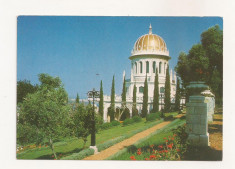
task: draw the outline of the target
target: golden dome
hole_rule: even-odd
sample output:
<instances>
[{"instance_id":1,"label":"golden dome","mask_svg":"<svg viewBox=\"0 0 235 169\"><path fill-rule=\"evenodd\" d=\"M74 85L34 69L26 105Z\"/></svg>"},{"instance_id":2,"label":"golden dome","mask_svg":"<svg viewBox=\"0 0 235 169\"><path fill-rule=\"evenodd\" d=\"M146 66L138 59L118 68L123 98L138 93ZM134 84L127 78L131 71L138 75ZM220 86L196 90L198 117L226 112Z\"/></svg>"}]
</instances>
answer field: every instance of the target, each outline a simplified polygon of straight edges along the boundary
<instances>
[{"instance_id":1,"label":"golden dome","mask_svg":"<svg viewBox=\"0 0 235 169\"><path fill-rule=\"evenodd\" d=\"M160 55L164 55L169 56L169 51L167 49L166 43L164 41L161 37L155 34L152 34L152 28L150 24L149 30L149 34L146 34L140 37L135 43L134 47L132 51L132 55L152 54Z\"/></svg>"}]
</instances>

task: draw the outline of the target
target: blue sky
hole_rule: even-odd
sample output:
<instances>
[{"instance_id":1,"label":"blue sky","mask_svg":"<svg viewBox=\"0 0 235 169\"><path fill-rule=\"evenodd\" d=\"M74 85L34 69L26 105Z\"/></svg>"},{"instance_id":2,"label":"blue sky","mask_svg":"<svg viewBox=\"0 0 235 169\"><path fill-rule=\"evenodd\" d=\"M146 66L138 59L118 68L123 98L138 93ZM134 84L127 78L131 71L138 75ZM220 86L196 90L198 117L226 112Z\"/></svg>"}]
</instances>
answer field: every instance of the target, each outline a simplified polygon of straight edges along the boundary
<instances>
[{"instance_id":1,"label":"blue sky","mask_svg":"<svg viewBox=\"0 0 235 169\"><path fill-rule=\"evenodd\" d=\"M33 84L39 83L37 74L46 73L53 76L59 76L70 98L74 98L78 92L81 98L86 98L86 93L93 88L99 90L100 84L100 80L103 80L103 84L104 94L110 95L111 90L112 76L115 75L115 85L116 93L120 95L122 88L122 78L123 70L126 70L126 77L130 78L130 60L128 59L135 42L141 35L148 33L150 22L152 26L153 33L162 37L166 43L171 57L170 63L170 68L174 69L178 56L181 51L187 52L195 44L200 43L200 36L202 32L217 24L223 29L223 22L222 18L216 17L97 17L75 16L19 16L17 20L17 80L22 80L27 79Z\"/></svg>"}]
</instances>

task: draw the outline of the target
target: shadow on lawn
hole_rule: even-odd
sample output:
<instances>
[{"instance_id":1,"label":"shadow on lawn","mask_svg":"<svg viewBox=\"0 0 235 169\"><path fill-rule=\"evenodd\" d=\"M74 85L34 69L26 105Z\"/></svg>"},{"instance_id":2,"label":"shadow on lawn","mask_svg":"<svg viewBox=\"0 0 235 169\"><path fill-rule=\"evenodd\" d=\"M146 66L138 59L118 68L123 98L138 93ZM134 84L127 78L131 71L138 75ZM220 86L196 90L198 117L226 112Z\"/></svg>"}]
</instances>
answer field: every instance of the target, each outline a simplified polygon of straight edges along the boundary
<instances>
[{"instance_id":1,"label":"shadow on lawn","mask_svg":"<svg viewBox=\"0 0 235 169\"><path fill-rule=\"evenodd\" d=\"M210 124L208 130L208 131L210 134L217 133L222 133L223 127L222 129L222 125L216 124Z\"/></svg>"},{"instance_id":2,"label":"shadow on lawn","mask_svg":"<svg viewBox=\"0 0 235 169\"><path fill-rule=\"evenodd\" d=\"M64 157L70 155L74 153L77 153L81 151L83 149L79 148L77 148L73 150L68 152L56 152L56 154L58 158ZM44 155L37 158L36 159L46 160L50 160L55 159L51 156L54 154L49 154L51 155ZM61 153L62 156L60 156Z\"/></svg>"}]
</instances>

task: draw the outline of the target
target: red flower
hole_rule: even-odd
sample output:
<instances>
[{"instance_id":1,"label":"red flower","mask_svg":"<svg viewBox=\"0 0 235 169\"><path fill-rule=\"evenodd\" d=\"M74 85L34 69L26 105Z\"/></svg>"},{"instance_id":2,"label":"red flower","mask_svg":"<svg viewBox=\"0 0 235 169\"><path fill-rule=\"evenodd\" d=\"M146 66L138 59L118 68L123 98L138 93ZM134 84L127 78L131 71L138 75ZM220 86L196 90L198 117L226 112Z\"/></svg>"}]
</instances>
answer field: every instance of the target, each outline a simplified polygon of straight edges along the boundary
<instances>
[{"instance_id":1,"label":"red flower","mask_svg":"<svg viewBox=\"0 0 235 169\"><path fill-rule=\"evenodd\" d=\"M139 155L141 155L141 152L139 151L136 153Z\"/></svg>"},{"instance_id":2,"label":"red flower","mask_svg":"<svg viewBox=\"0 0 235 169\"><path fill-rule=\"evenodd\" d=\"M152 148L155 146L153 144L149 146Z\"/></svg>"},{"instance_id":3,"label":"red flower","mask_svg":"<svg viewBox=\"0 0 235 169\"><path fill-rule=\"evenodd\" d=\"M159 145L158 148L162 149L164 147L161 145Z\"/></svg>"},{"instance_id":4,"label":"red flower","mask_svg":"<svg viewBox=\"0 0 235 169\"><path fill-rule=\"evenodd\" d=\"M133 159L131 160L135 159L135 156L131 156L130 159Z\"/></svg>"},{"instance_id":5,"label":"red flower","mask_svg":"<svg viewBox=\"0 0 235 169\"><path fill-rule=\"evenodd\" d=\"M177 149L175 150L178 152L181 150Z\"/></svg>"},{"instance_id":6,"label":"red flower","mask_svg":"<svg viewBox=\"0 0 235 169\"><path fill-rule=\"evenodd\" d=\"M155 159L157 157L154 155L150 155L150 159Z\"/></svg>"},{"instance_id":7,"label":"red flower","mask_svg":"<svg viewBox=\"0 0 235 169\"><path fill-rule=\"evenodd\" d=\"M168 140L165 140L165 142L168 142Z\"/></svg>"},{"instance_id":8,"label":"red flower","mask_svg":"<svg viewBox=\"0 0 235 169\"><path fill-rule=\"evenodd\" d=\"M167 146L167 147L172 149L173 145L173 143L172 143L168 145Z\"/></svg>"},{"instance_id":9,"label":"red flower","mask_svg":"<svg viewBox=\"0 0 235 169\"><path fill-rule=\"evenodd\" d=\"M165 136L163 139L167 139Z\"/></svg>"},{"instance_id":10,"label":"red flower","mask_svg":"<svg viewBox=\"0 0 235 169\"><path fill-rule=\"evenodd\" d=\"M138 151L141 151L141 148L139 148Z\"/></svg>"},{"instance_id":11,"label":"red flower","mask_svg":"<svg viewBox=\"0 0 235 169\"><path fill-rule=\"evenodd\" d=\"M165 153L169 152L167 151L169 150L165 150Z\"/></svg>"},{"instance_id":12,"label":"red flower","mask_svg":"<svg viewBox=\"0 0 235 169\"><path fill-rule=\"evenodd\" d=\"M173 140L176 138L172 137L172 141Z\"/></svg>"},{"instance_id":13,"label":"red flower","mask_svg":"<svg viewBox=\"0 0 235 169\"><path fill-rule=\"evenodd\" d=\"M55 158L54 160L56 160Z\"/></svg>"},{"instance_id":14,"label":"red flower","mask_svg":"<svg viewBox=\"0 0 235 169\"><path fill-rule=\"evenodd\" d=\"M174 137L178 135L176 134L173 135Z\"/></svg>"},{"instance_id":15,"label":"red flower","mask_svg":"<svg viewBox=\"0 0 235 169\"><path fill-rule=\"evenodd\" d=\"M150 160L147 158L145 158L145 160Z\"/></svg>"}]
</instances>

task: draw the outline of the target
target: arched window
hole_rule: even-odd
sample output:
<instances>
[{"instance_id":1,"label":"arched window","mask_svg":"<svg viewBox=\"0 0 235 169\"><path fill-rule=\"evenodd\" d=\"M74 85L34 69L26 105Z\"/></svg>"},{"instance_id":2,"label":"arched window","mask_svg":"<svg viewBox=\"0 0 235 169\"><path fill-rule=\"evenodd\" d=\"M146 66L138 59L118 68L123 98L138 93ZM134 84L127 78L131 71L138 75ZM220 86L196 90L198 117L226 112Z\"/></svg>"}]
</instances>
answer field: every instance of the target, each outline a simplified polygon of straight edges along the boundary
<instances>
[{"instance_id":1,"label":"arched window","mask_svg":"<svg viewBox=\"0 0 235 169\"><path fill-rule=\"evenodd\" d=\"M161 73L162 63L161 61L159 64L159 75Z\"/></svg>"},{"instance_id":2,"label":"arched window","mask_svg":"<svg viewBox=\"0 0 235 169\"><path fill-rule=\"evenodd\" d=\"M143 73L143 65L141 61L140 64L140 73Z\"/></svg>"},{"instance_id":3,"label":"arched window","mask_svg":"<svg viewBox=\"0 0 235 169\"><path fill-rule=\"evenodd\" d=\"M166 63L164 63L164 74L166 74Z\"/></svg>"},{"instance_id":4,"label":"arched window","mask_svg":"<svg viewBox=\"0 0 235 169\"><path fill-rule=\"evenodd\" d=\"M142 86L140 87L139 88L139 93L143 93L144 91L144 87Z\"/></svg>"},{"instance_id":5,"label":"arched window","mask_svg":"<svg viewBox=\"0 0 235 169\"><path fill-rule=\"evenodd\" d=\"M154 60L153 65L153 73L155 73L156 69L156 62Z\"/></svg>"},{"instance_id":6,"label":"arched window","mask_svg":"<svg viewBox=\"0 0 235 169\"><path fill-rule=\"evenodd\" d=\"M137 63L135 61L135 72L137 75Z\"/></svg>"},{"instance_id":7,"label":"arched window","mask_svg":"<svg viewBox=\"0 0 235 169\"><path fill-rule=\"evenodd\" d=\"M146 61L146 73L149 73L149 63L150 62Z\"/></svg>"}]
</instances>

